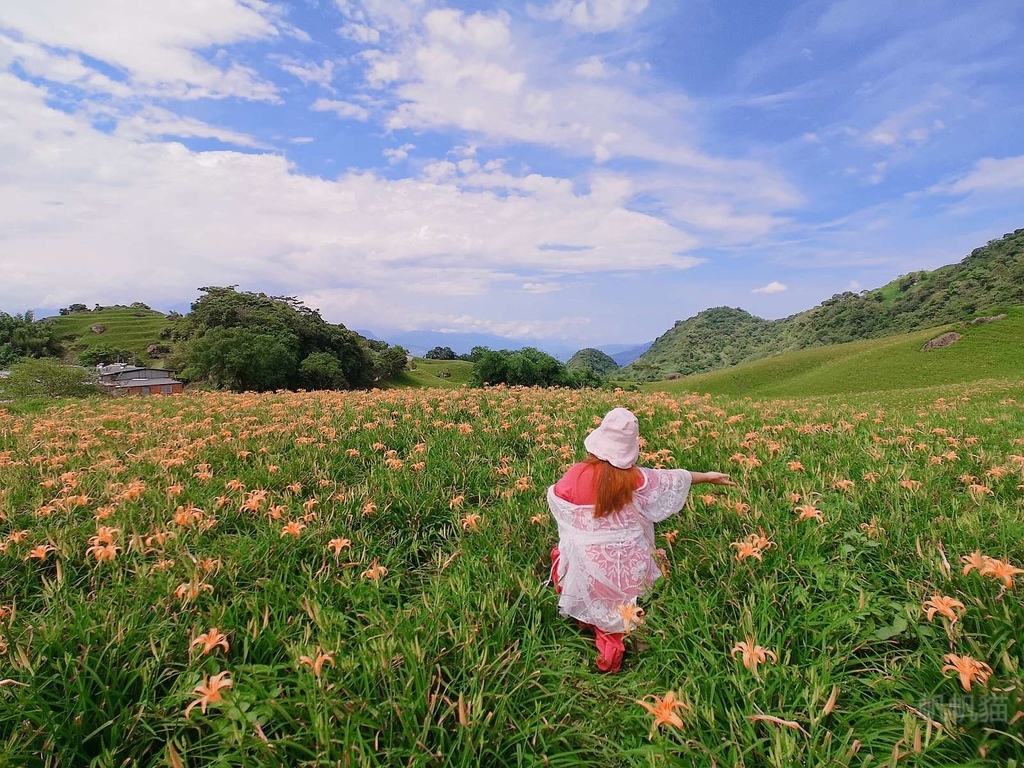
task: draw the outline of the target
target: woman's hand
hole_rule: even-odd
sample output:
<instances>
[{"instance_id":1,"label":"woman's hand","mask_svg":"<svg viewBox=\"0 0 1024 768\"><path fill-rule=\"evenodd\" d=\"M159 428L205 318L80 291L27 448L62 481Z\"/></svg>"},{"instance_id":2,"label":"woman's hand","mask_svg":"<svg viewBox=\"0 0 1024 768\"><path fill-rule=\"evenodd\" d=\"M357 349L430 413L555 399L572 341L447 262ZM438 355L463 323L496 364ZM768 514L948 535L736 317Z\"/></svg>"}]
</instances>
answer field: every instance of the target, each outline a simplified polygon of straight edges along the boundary
<instances>
[{"instance_id":1,"label":"woman's hand","mask_svg":"<svg viewBox=\"0 0 1024 768\"><path fill-rule=\"evenodd\" d=\"M729 474L718 472L707 472L703 473L691 472L692 483L705 483L730 487L738 487L738 484L732 481Z\"/></svg>"}]
</instances>

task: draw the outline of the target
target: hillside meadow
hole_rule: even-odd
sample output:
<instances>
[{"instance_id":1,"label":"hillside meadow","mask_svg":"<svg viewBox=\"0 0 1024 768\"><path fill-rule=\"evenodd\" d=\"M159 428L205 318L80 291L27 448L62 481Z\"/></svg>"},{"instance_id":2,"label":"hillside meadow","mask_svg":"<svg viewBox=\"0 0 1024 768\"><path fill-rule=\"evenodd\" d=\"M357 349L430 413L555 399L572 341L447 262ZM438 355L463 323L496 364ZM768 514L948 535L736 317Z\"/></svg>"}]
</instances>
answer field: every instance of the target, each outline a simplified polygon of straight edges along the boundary
<instances>
[{"instance_id":1,"label":"hillside meadow","mask_svg":"<svg viewBox=\"0 0 1024 768\"><path fill-rule=\"evenodd\" d=\"M1024 752L1020 629L1024 624L1024 381L934 387L877 401L873 395L776 400L646 392L509 389L414 389L250 395L195 393L176 397L66 402L36 413L0 415L0 766L405 766L1014 766ZM545 581L556 531L544 501L545 488L582 454L582 438L613 405L631 408L640 418L644 465L731 471L741 489L694 489L683 513L657 526L673 570L641 602L647 619L630 633L623 673L606 677L594 669L593 641L557 613L556 597Z\"/></svg>"},{"instance_id":2,"label":"hillside meadow","mask_svg":"<svg viewBox=\"0 0 1024 768\"><path fill-rule=\"evenodd\" d=\"M819 347L780 354L722 370L641 385L643 389L680 393L696 391L722 395L766 397L814 397L852 393L895 392L922 387L963 384L988 379L1012 380L1024 376L1024 307L1017 306L993 310L990 315L1007 314L1002 320L978 325L952 324L896 336ZM951 331L961 334L963 338L948 346L921 352L925 342Z\"/></svg>"}]
</instances>

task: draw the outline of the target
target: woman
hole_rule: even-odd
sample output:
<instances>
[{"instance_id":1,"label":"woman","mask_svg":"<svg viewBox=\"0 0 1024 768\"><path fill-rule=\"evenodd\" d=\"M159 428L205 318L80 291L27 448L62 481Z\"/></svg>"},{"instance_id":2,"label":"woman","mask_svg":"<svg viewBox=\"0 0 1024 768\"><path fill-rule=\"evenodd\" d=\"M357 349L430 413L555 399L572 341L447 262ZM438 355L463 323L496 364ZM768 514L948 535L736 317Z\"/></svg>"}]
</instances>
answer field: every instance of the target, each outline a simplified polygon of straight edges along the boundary
<instances>
[{"instance_id":1,"label":"woman","mask_svg":"<svg viewBox=\"0 0 1024 768\"><path fill-rule=\"evenodd\" d=\"M635 466L639 455L639 431L637 418L625 408L614 408L584 440L589 457L571 467L559 481L548 489L547 499L559 531L559 546L552 551L552 580L559 595L559 613L577 619L583 627L594 630L598 651L597 668L606 672L618 672L621 666L625 623L636 608L636 600L663 574L657 563L653 524L681 511L693 483L706 483L736 487L727 474L716 472L699 473L686 470L657 470Z\"/></svg>"}]
</instances>

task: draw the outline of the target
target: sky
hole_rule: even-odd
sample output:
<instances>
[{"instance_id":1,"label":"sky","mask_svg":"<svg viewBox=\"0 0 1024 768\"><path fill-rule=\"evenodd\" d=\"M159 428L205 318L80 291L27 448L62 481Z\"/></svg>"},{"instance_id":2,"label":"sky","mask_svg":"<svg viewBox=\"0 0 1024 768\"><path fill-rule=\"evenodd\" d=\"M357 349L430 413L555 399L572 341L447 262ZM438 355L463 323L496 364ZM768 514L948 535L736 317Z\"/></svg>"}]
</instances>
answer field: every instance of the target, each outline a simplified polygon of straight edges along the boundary
<instances>
[{"instance_id":1,"label":"sky","mask_svg":"<svg viewBox=\"0 0 1024 768\"><path fill-rule=\"evenodd\" d=\"M728 305L771 319L802 311L837 293L875 288L907 272L958 262L974 248L1024 226L1024 8L1020 0L772 0L293 0L284 3L255 0L8 0L0 4L0 310L45 316L66 305L145 302L156 309L186 311L202 286L223 285L299 298L329 321L377 333L418 329L571 341L581 346L646 342L707 307Z\"/></svg>"}]
</instances>

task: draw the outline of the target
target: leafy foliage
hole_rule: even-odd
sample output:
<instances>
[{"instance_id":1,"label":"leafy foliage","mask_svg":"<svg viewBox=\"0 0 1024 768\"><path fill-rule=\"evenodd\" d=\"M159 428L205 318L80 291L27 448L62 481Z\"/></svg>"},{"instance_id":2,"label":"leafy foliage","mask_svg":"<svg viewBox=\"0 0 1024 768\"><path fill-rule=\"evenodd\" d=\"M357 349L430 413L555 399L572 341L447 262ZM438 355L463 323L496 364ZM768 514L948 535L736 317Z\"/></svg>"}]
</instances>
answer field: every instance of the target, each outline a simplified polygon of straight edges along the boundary
<instances>
[{"instance_id":1,"label":"leafy foliage","mask_svg":"<svg viewBox=\"0 0 1024 768\"><path fill-rule=\"evenodd\" d=\"M446 346L437 346L427 352L424 356L425 359L450 360L454 360L458 357L451 348Z\"/></svg>"},{"instance_id":2,"label":"leafy foliage","mask_svg":"<svg viewBox=\"0 0 1024 768\"><path fill-rule=\"evenodd\" d=\"M522 349L513 351L505 350L484 352L474 364L471 382L477 386L504 384L508 385L548 387L555 386L575 387L590 386L598 386L601 382L600 377L590 371L584 369L571 371L554 357L533 347L527 347Z\"/></svg>"},{"instance_id":3,"label":"leafy foliage","mask_svg":"<svg viewBox=\"0 0 1024 768\"><path fill-rule=\"evenodd\" d=\"M715 307L679 323L656 340L650 350L624 370L625 374L644 381L662 378L674 373L685 375L722 368L787 351L881 337L922 329L969 318L981 312L994 312L997 308L1024 304L1024 228L971 252L961 263L906 275L876 290L839 293L811 310L775 321L764 320L740 309Z\"/></svg>"},{"instance_id":4,"label":"leafy foliage","mask_svg":"<svg viewBox=\"0 0 1024 768\"><path fill-rule=\"evenodd\" d=\"M84 368L65 365L53 359L41 359L25 358L11 367L10 376L0 380L0 397L14 399L72 397L80 397L96 393L97 389L91 382L91 373Z\"/></svg>"},{"instance_id":5,"label":"leafy foliage","mask_svg":"<svg viewBox=\"0 0 1024 768\"><path fill-rule=\"evenodd\" d=\"M620 367L615 360L605 353L593 348L585 348L575 353L565 365L570 370L584 369L600 376L608 375Z\"/></svg>"},{"instance_id":6,"label":"leafy foliage","mask_svg":"<svg viewBox=\"0 0 1024 768\"><path fill-rule=\"evenodd\" d=\"M273 297L263 293L239 292L233 287L205 287L199 290L205 295L193 303L190 313L174 325L174 336L186 342L181 358L183 377L207 381L233 390L252 389L259 391L281 388L355 388L371 385L376 371L393 369L393 359L382 366L362 337L341 325L328 324L319 314L292 297Z\"/></svg>"},{"instance_id":7,"label":"leafy foliage","mask_svg":"<svg viewBox=\"0 0 1024 768\"><path fill-rule=\"evenodd\" d=\"M0 366L5 366L22 357L36 358L60 355L62 351L59 338L51 326L35 322L31 310L21 315L0 312Z\"/></svg>"},{"instance_id":8,"label":"leafy foliage","mask_svg":"<svg viewBox=\"0 0 1024 768\"><path fill-rule=\"evenodd\" d=\"M110 344L100 344L88 348L78 355L79 364L85 366L105 365L118 362L133 364L137 363L137 356L133 351L122 349Z\"/></svg>"}]
</instances>

